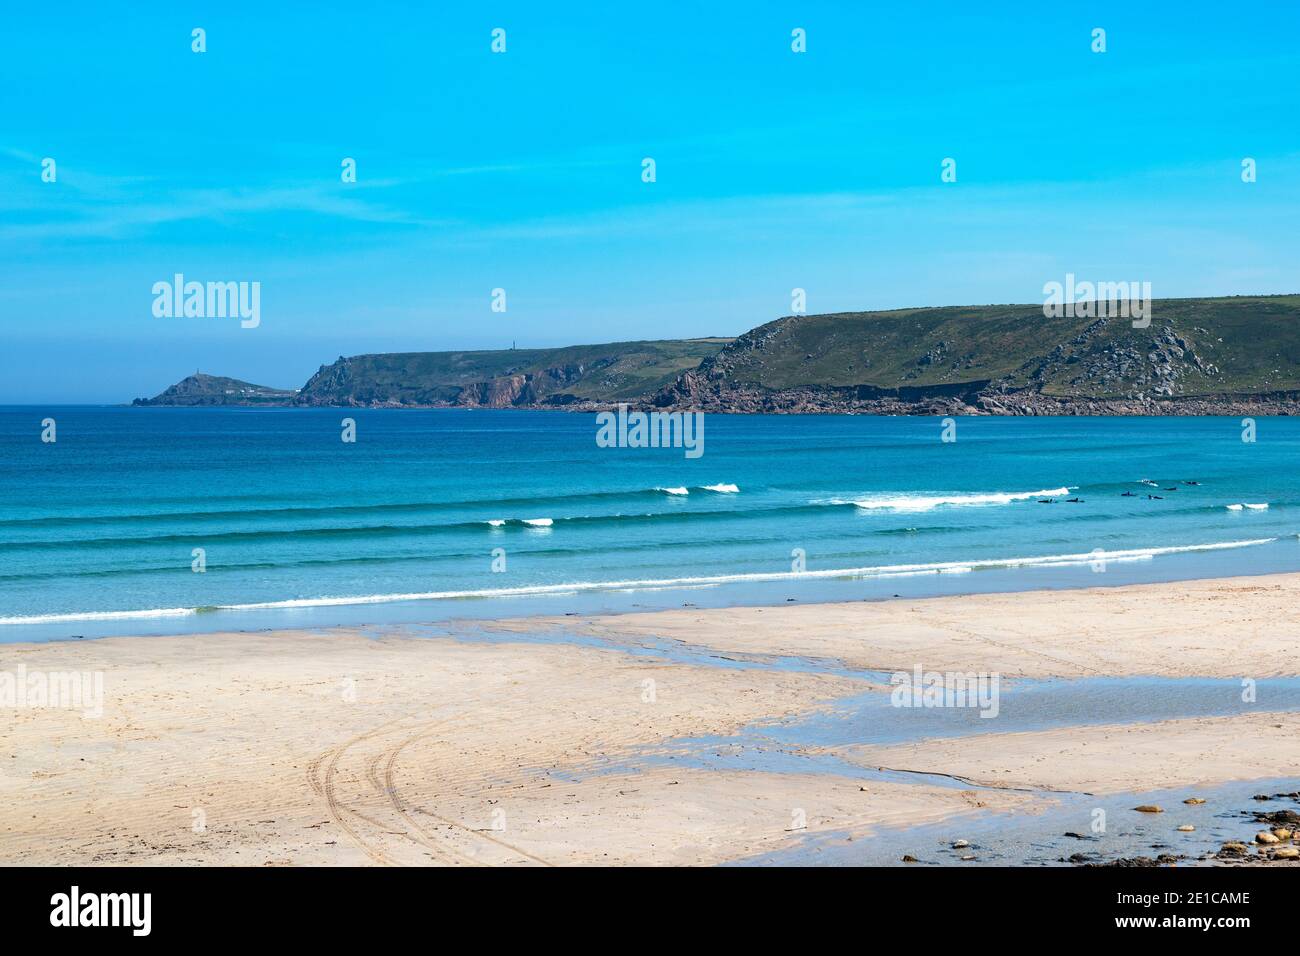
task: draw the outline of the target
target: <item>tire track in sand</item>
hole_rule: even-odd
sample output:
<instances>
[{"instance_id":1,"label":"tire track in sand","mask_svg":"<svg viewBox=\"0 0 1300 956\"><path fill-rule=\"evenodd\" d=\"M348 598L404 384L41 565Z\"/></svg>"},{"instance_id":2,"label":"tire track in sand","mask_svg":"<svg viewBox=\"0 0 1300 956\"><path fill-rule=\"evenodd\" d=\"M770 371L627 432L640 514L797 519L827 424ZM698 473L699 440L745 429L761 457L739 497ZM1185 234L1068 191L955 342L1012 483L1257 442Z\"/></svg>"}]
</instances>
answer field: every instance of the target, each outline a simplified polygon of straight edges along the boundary
<instances>
[{"instance_id":1,"label":"tire track in sand","mask_svg":"<svg viewBox=\"0 0 1300 956\"><path fill-rule=\"evenodd\" d=\"M428 852L436 862L448 865L493 865L449 844L447 835L432 833L413 817L408 803L395 785L395 769L399 756L410 744L438 733L454 723L451 719L441 718L408 726L414 715L406 715L383 723L324 751L310 762L307 772L308 784L313 792L324 799L330 819L376 864L387 866L403 865L391 848L382 846L382 840L367 839L358 820L386 836L402 839ZM402 823L402 830L394 830L391 825L359 809L359 800L346 798L340 793L339 763L355 749L370 743L379 744L379 751L365 759L364 773L359 774L373 790L385 796ZM453 830L463 841L467 836L472 842L492 844L522 859L547 867L551 864L500 839L428 810L421 809L424 813ZM399 732L405 733L403 737L390 748L384 738Z\"/></svg>"},{"instance_id":2,"label":"tire track in sand","mask_svg":"<svg viewBox=\"0 0 1300 956\"><path fill-rule=\"evenodd\" d=\"M383 791L387 794L394 808L418 832L430 838L436 838L410 814L404 805L394 778L395 765L403 750L416 741L430 736L442 727L420 731L408 737L386 753L380 754L374 765L385 758ZM554 866L550 862L527 852L501 839L467 826L457 821L442 816L430 810L421 810L433 819L476 840L485 841L500 847L521 858L542 866ZM474 858L474 865L488 865Z\"/></svg>"}]
</instances>

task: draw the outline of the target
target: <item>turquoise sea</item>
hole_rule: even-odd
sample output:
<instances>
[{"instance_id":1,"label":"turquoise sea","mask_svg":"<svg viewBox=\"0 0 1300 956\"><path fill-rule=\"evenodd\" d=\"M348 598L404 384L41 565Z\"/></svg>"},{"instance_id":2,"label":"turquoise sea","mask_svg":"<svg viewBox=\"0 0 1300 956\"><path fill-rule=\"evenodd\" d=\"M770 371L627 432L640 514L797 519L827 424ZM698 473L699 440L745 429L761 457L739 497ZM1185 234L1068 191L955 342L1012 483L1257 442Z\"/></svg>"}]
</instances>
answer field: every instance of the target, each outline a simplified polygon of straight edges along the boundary
<instances>
[{"instance_id":1,"label":"turquoise sea","mask_svg":"<svg viewBox=\"0 0 1300 956\"><path fill-rule=\"evenodd\" d=\"M955 442L943 442L940 419L851 416L706 416L703 456L688 459L681 448L598 448L594 415L539 411L0 407L0 641L189 630L437 619L464 616L712 604L886 598L892 595L1097 585L1300 569L1300 421L1260 417L1255 442L1242 442L1242 421L1228 418L974 418L957 420ZM356 442L341 441L343 418L356 419ZM56 421L57 441L42 442L42 419Z\"/></svg>"}]
</instances>

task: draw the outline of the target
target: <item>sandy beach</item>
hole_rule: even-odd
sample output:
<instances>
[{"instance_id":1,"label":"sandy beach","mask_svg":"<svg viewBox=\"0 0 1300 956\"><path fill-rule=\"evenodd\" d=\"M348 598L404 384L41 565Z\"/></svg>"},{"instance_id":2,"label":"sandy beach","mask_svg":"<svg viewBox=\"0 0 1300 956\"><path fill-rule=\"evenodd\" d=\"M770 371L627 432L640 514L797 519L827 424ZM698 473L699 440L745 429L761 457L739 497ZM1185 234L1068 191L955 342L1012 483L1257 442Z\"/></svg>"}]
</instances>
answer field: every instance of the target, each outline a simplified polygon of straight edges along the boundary
<instances>
[{"instance_id":1,"label":"sandy beach","mask_svg":"<svg viewBox=\"0 0 1300 956\"><path fill-rule=\"evenodd\" d=\"M1300 651L1294 631L1300 620L1300 574L1277 575L1059 591L1033 591L933 599L824 604L812 609L796 605L632 614L590 619L580 626L589 634L646 634L707 645L721 651L761 654L796 654L837 659L855 667L878 670L909 669L918 661L948 669L996 671L1008 676L1061 677L1149 675L1259 678L1300 672ZM503 622L504 627L533 628L538 622ZM566 619L549 623L574 626Z\"/></svg>"},{"instance_id":2,"label":"sandy beach","mask_svg":"<svg viewBox=\"0 0 1300 956\"><path fill-rule=\"evenodd\" d=\"M909 738L873 742L869 724L829 742L815 735L752 748L746 741L835 714L845 703L887 699L890 689L868 671L925 668L999 673L1008 681L1071 678L1195 678L1265 681L1300 674L1295 641L1300 574L1118 588L844 604L676 611L587 618L538 618L450 626L445 636L359 629L219 634L0 645L0 671L40 674L75 671L103 674L102 715L38 705L0 709L0 861L10 864L463 865L718 864L779 851L820 832L857 840L900 828L960 822L991 813L1036 815L1050 810L1056 793L1123 793L1292 777L1300 765L1300 715L1289 705L1270 711L1265 693L1248 713L1069 722L1020 729L1012 708L960 736L933 736L926 725Z\"/></svg>"}]
</instances>

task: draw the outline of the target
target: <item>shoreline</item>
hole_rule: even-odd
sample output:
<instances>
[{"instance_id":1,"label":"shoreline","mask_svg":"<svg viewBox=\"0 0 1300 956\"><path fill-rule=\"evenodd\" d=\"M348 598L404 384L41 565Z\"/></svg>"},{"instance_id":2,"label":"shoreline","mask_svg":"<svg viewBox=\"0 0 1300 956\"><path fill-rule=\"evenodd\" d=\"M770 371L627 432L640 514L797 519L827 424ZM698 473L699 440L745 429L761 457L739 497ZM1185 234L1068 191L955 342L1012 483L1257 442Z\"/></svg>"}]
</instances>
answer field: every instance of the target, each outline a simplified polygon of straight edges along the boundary
<instances>
[{"instance_id":1,"label":"shoreline","mask_svg":"<svg viewBox=\"0 0 1300 956\"><path fill-rule=\"evenodd\" d=\"M739 390L725 401L705 393L660 404L652 395L619 403L580 401L557 403L458 404L450 403L425 404L394 402L338 404L313 402L171 403L140 399L102 406L127 408L246 409L538 411L574 414L599 414L625 407L633 411L698 412L719 415L936 417L1133 417L1289 417L1300 413L1300 393L1292 390L1246 394L1215 394L1169 397L1078 397L1056 396L1030 390L986 393L963 391L953 394L940 389L916 398L880 397L875 393L890 391L866 386L839 388L799 388L783 390ZM858 397L865 390L871 397Z\"/></svg>"},{"instance_id":2,"label":"shoreline","mask_svg":"<svg viewBox=\"0 0 1300 956\"><path fill-rule=\"evenodd\" d=\"M1291 548L1292 538L1273 537L1184 547L1132 549L1108 560L1093 553L904 566L911 570L846 569L759 573L662 581L588 582L550 584L458 594L386 595L310 599L202 608L181 607L135 611L92 611L13 619L0 624L0 649L8 644L128 636L154 636L398 624L420 625L467 620L508 620L522 617L603 616L666 611L684 608L730 609L862 602L876 604L899 600L981 595L1051 593L1185 582L1254 579L1300 573L1300 548ZM1223 574L1223 553L1234 556L1233 574Z\"/></svg>"},{"instance_id":3,"label":"shoreline","mask_svg":"<svg viewBox=\"0 0 1300 956\"><path fill-rule=\"evenodd\" d=\"M0 645L0 671L102 673L102 717L56 708L0 709L0 854L7 863L558 865L601 863L700 864L758 861L831 834L897 840L929 827L952 835L978 828L985 862L1022 860L1016 834L1092 793L1121 795L1277 778L1300 763L1300 660L1285 633L1296 624L1300 574L1090 590L771 607L401 625ZM1002 670L1006 678L998 719L893 708L879 672L905 663L940 670ZM1244 673L1258 679L1258 701L1221 713ZM1138 712L1104 703L1126 687ZM1106 706L1122 723L1081 723ZM1182 844L1203 851L1215 827ZM1057 709L1047 726L1034 722L1043 706ZM960 731L930 718L969 719Z\"/></svg>"}]
</instances>

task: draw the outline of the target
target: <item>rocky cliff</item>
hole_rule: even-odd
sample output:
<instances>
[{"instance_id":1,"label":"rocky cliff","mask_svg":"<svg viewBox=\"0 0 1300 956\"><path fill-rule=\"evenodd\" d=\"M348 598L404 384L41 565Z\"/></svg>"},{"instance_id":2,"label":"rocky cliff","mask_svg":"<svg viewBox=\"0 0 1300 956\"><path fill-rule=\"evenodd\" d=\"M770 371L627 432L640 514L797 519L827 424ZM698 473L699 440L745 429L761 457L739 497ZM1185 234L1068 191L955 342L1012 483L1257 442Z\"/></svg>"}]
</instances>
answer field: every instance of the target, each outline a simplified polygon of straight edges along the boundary
<instances>
[{"instance_id":1,"label":"rocky cliff","mask_svg":"<svg viewBox=\"0 0 1300 956\"><path fill-rule=\"evenodd\" d=\"M1148 326L1122 317L1045 317L1041 306L993 306L786 317L747 332L652 397L654 406L732 412L786 413L853 412L883 414L1133 415L1138 414L1290 414L1300 397L1300 296L1156 300Z\"/></svg>"},{"instance_id":2,"label":"rocky cliff","mask_svg":"<svg viewBox=\"0 0 1300 956\"><path fill-rule=\"evenodd\" d=\"M722 347L730 339L694 339L617 343L549 349L377 354L343 357L319 369L298 393L295 404L340 406L507 407L582 407L644 399Z\"/></svg>"}]
</instances>

